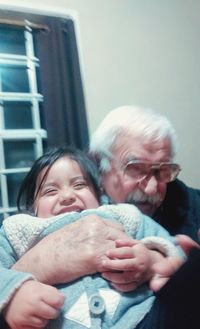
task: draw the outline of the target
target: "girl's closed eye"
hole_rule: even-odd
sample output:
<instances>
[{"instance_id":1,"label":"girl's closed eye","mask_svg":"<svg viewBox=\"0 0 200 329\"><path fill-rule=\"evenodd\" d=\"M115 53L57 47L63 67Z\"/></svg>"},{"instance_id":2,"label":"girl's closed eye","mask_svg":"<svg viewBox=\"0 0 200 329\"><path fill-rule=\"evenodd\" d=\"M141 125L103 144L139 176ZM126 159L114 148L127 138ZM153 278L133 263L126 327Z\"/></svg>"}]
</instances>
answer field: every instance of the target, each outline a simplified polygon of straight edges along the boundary
<instances>
[{"instance_id":1,"label":"girl's closed eye","mask_svg":"<svg viewBox=\"0 0 200 329\"><path fill-rule=\"evenodd\" d=\"M57 193L57 189L54 187L50 187L42 189L40 195L42 196L49 195L53 195Z\"/></svg>"},{"instance_id":2,"label":"girl's closed eye","mask_svg":"<svg viewBox=\"0 0 200 329\"><path fill-rule=\"evenodd\" d=\"M81 189L87 187L88 185L87 181L84 179L80 179L82 180L78 180L74 182L74 188L79 189Z\"/></svg>"}]
</instances>

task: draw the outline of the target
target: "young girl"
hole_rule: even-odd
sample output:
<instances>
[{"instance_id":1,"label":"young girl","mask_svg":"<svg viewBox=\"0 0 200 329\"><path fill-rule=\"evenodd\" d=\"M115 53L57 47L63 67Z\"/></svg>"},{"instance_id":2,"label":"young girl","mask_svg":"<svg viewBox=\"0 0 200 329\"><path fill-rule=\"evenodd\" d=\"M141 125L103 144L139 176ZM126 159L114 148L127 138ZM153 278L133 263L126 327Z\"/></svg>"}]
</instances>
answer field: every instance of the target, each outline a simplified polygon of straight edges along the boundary
<instances>
[{"instance_id":1,"label":"young girl","mask_svg":"<svg viewBox=\"0 0 200 329\"><path fill-rule=\"evenodd\" d=\"M137 252L143 253L144 266L151 272L152 265L162 257L160 252L169 255L180 255L177 249L170 241L170 237L164 229L147 217L141 214L139 210L131 205L124 205L100 206L100 192L98 174L94 165L85 154L80 151L69 148L51 150L37 160L23 182L18 199L18 206L20 211L27 212L35 217L25 214L15 215L4 220L1 232L2 241L4 241L4 253L0 263L2 268L7 266L9 258L11 264L13 259L17 260L29 249L47 235L74 221L80 220L86 216L96 214L106 219L118 221L124 225L126 231L129 236L142 241L142 243L137 243L131 239L116 242L117 249L113 244L113 249L107 252L103 260L104 270L127 270L131 273L134 261L138 257ZM66 284L61 284L56 288L31 280L26 282L16 291L18 287L14 281L7 286L7 294L3 292L0 304L2 308L8 305L4 312L6 320L11 328L53 328L57 329L62 328L116 328L131 329L136 328L151 308L155 298L146 285L142 285L139 289L122 294L111 288L108 283L101 275L97 273ZM59 257L59 250L56 257Z\"/></svg>"}]
</instances>

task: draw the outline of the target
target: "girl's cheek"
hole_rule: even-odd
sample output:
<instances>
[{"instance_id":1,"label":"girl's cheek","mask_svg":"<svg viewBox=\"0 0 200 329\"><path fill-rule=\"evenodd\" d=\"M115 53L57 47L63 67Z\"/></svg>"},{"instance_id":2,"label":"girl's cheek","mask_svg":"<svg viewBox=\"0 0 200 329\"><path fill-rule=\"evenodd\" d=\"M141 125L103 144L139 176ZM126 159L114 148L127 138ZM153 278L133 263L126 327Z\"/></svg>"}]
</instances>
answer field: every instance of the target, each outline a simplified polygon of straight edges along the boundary
<instances>
[{"instance_id":1,"label":"girl's cheek","mask_svg":"<svg viewBox=\"0 0 200 329\"><path fill-rule=\"evenodd\" d=\"M45 200L40 201L38 202L37 211L37 216L40 217L41 217L45 218L50 217L51 212L51 208L49 203L46 201L45 203Z\"/></svg>"}]
</instances>

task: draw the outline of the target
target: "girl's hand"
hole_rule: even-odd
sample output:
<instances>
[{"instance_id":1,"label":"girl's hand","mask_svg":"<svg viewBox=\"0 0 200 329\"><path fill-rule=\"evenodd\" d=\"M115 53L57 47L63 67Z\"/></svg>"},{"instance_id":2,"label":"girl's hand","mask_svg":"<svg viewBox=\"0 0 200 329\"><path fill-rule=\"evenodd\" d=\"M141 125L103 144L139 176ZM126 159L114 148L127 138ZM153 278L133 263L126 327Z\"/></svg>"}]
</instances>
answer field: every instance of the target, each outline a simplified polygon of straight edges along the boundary
<instances>
[{"instance_id":1,"label":"girl's hand","mask_svg":"<svg viewBox=\"0 0 200 329\"><path fill-rule=\"evenodd\" d=\"M103 266L105 270L102 272L102 276L106 279L110 281L112 286L116 289L124 292L131 291L137 288L138 286L152 278L153 274L152 265L159 259L163 258L163 256L156 252L146 248L145 245L136 240L130 239L124 240L116 240L116 248L109 250L106 254L107 259L103 259Z\"/></svg>"},{"instance_id":2,"label":"girl's hand","mask_svg":"<svg viewBox=\"0 0 200 329\"><path fill-rule=\"evenodd\" d=\"M60 309L64 302L64 295L58 291L55 287L49 286L36 281L31 280L25 282L16 292L6 308L4 312L4 316L6 321L11 329L24 329L43 328L48 324L49 320L58 317Z\"/></svg>"}]
</instances>

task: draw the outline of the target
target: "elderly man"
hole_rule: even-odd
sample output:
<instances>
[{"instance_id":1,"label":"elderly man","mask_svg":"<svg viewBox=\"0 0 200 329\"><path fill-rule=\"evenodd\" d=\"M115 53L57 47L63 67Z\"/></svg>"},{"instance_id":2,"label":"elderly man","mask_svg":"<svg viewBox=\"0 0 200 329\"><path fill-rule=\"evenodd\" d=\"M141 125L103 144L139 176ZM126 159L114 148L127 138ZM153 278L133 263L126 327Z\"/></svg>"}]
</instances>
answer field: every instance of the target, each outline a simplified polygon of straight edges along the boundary
<instances>
[{"instance_id":1,"label":"elderly man","mask_svg":"<svg viewBox=\"0 0 200 329\"><path fill-rule=\"evenodd\" d=\"M102 184L106 193L112 202L122 202L133 203L143 212L153 218L168 230L172 235L179 234L186 234L196 241L198 241L198 231L200 227L200 191L188 187L182 182L176 179L181 169L174 159L177 151L177 140L175 131L171 124L167 118L150 110L132 106L123 106L112 111L106 116L93 135L91 139L90 150L94 156L98 164L102 179Z\"/></svg>"}]
</instances>

